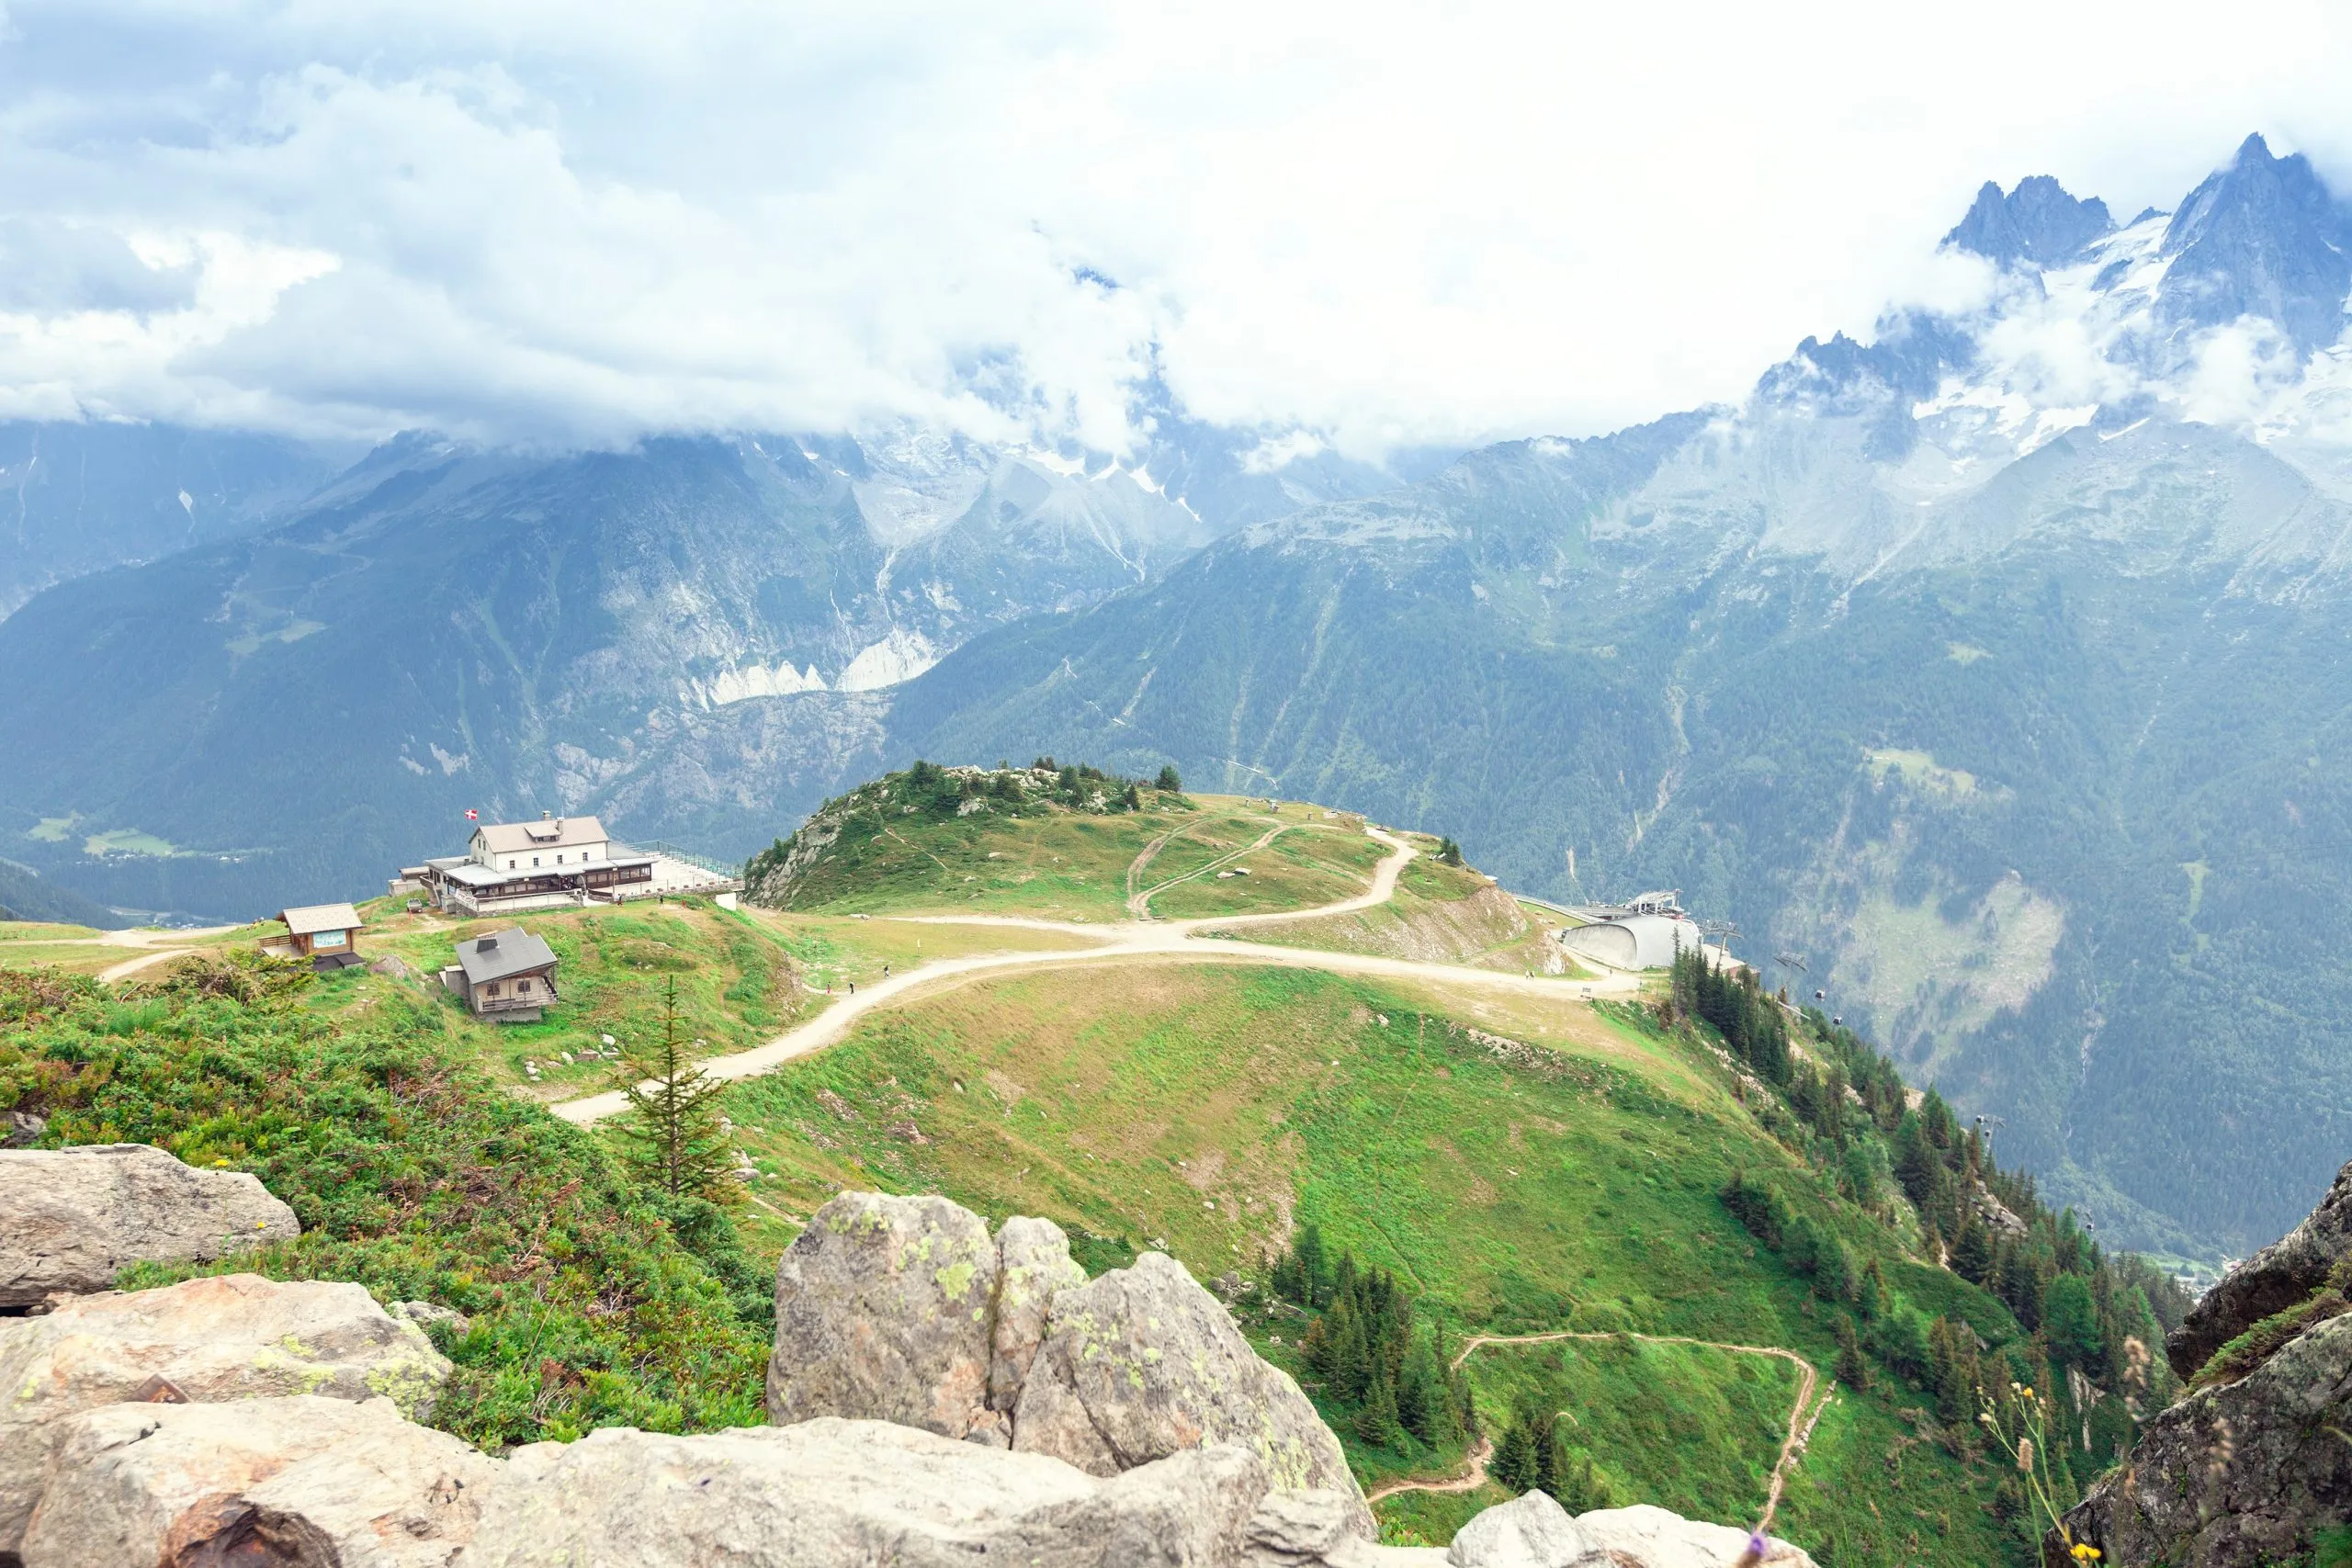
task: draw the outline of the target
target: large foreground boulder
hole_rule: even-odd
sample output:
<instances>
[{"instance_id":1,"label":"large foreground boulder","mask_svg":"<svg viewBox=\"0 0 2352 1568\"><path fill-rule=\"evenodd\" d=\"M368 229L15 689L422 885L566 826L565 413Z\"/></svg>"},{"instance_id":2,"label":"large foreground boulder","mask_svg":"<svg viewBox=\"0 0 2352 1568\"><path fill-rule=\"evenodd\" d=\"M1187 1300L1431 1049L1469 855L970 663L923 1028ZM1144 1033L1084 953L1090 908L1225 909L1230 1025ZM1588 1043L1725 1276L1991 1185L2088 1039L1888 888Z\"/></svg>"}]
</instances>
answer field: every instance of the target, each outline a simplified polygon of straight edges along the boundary
<instances>
[{"instance_id":1,"label":"large foreground boulder","mask_svg":"<svg viewBox=\"0 0 2352 1568\"><path fill-rule=\"evenodd\" d=\"M137 1261L212 1261L236 1249L296 1236L300 1229L291 1210L248 1173L194 1169L162 1149L136 1143L48 1150L0 1149L0 1306L37 1305L52 1296L109 1290L119 1269Z\"/></svg>"},{"instance_id":2,"label":"large foreground boulder","mask_svg":"<svg viewBox=\"0 0 2352 1568\"><path fill-rule=\"evenodd\" d=\"M894 1422L956 1438L997 1425L988 1406L999 1258L984 1220L945 1199L844 1193L821 1208L780 1259L775 1292L776 1338L766 1381L770 1420L781 1426L828 1415Z\"/></svg>"},{"instance_id":3,"label":"large foreground boulder","mask_svg":"<svg viewBox=\"0 0 2352 1568\"><path fill-rule=\"evenodd\" d=\"M1544 1491L1531 1491L1505 1504L1489 1506L1458 1529L1445 1558L1451 1568L1574 1568L1592 1555L1592 1549L1565 1508Z\"/></svg>"},{"instance_id":4,"label":"large foreground boulder","mask_svg":"<svg viewBox=\"0 0 2352 1568\"><path fill-rule=\"evenodd\" d=\"M2185 1382L2192 1378L2216 1350L2256 1323L2301 1303L2324 1284L2335 1262L2352 1252L2352 1163L2346 1163L2312 1213L2281 1239L2263 1248L2227 1275L2192 1307L2178 1328L2166 1337L2166 1353L2174 1371Z\"/></svg>"},{"instance_id":5,"label":"large foreground boulder","mask_svg":"<svg viewBox=\"0 0 2352 1568\"><path fill-rule=\"evenodd\" d=\"M2103 1551L2104 1567L2236 1568L2309 1560L2315 1533L2352 1521L2352 1314L2324 1320L2297 1336L2240 1381L2191 1394L2152 1418L2121 1470L2100 1481L2064 1518L2071 1534ZM2044 1541L2044 1561L2067 1564L2068 1553L2053 1531Z\"/></svg>"},{"instance_id":6,"label":"large foreground boulder","mask_svg":"<svg viewBox=\"0 0 2352 1568\"><path fill-rule=\"evenodd\" d=\"M1043 1341L1023 1382L1013 1421L1013 1446L1019 1451L1052 1454L1094 1474L1112 1474L1201 1444L1238 1444L1260 1457L1276 1488L1334 1490L1352 1499L1361 1535L1374 1534L1370 1514L1339 1442L1290 1377L1257 1358L1223 1306L1174 1260L1148 1252L1130 1266L1055 1296Z\"/></svg>"},{"instance_id":7,"label":"large foreground boulder","mask_svg":"<svg viewBox=\"0 0 2352 1568\"><path fill-rule=\"evenodd\" d=\"M1088 1283L1059 1228L1039 1218L1009 1218L992 1241L980 1217L942 1198L847 1193L824 1205L778 1263L775 1339L766 1383L770 1421L781 1426L826 1416L887 1421L1061 1461L1104 1478L1204 1445L1238 1444L1261 1461L1270 1488L1326 1488L1349 1497L1353 1533L1369 1539L1375 1527L1339 1443L1291 1378L1257 1358L1222 1304L1173 1260L1155 1253Z\"/></svg>"},{"instance_id":8,"label":"large foreground boulder","mask_svg":"<svg viewBox=\"0 0 2352 1568\"><path fill-rule=\"evenodd\" d=\"M305 1393L354 1402L387 1397L404 1416L425 1418L452 1368L415 1325L390 1317L356 1283L271 1281L251 1274L200 1278L157 1290L83 1296L45 1315L0 1321L0 1552L14 1550L39 1492L60 1419L99 1405L125 1402L187 1404Z\"/></svg>"},{"instance_id":9,"label":"large foreground boulder","mask_svg":"<svg viewBox=\"0 0 2352 1568\"><path fill-rule=\"evenodd\" d=\"M115 1563L194 1568L249 1562L277 1568L446 1568L471 1538L484 1495L502 1469L454 1437L407 1422L389 1400L351 1401L300 1395L209 1404L111 1404L59 1422L40 1498L19 1547L24 1568L83 1568Z\"/></svg>"},{"instance_id":10,"label":"large foreground boulder","mask_svg":"<svg viewBox=\"0 0 2352 1568\"><path fill-rule=\"evenodd\" d=\"M616 1427L570 1444L532 1445L514 1451L504 1483L492 1492L463 1568L964 1568L999 1562L1024 1568L1222 1568L1239 1560L1246 1526L1267 1483L1256 1457L1231 1446L1196 1449L1106 1480L1043 1456L1011 1453L894 1424L821 1417L788 1426L679 1438Z\"/></svg>"}]
</instances>

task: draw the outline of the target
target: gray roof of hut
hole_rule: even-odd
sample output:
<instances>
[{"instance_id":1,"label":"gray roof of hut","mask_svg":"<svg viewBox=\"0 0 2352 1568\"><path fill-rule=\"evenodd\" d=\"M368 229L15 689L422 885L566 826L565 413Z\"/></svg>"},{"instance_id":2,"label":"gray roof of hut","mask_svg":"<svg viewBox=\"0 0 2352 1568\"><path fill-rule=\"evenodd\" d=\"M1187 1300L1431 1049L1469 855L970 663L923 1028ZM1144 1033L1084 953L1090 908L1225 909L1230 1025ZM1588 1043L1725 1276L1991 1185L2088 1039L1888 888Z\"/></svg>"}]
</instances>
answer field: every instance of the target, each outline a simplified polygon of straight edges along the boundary
<instances>
[{"instance_id":1,"label":"gray roof of hut","mask_svg":"<svg viewBox=\"0 0 2352 1568\"><path fill-rule=\"evenodd\" d=\"M555 965L557 956L541 938L518 927L464 940L456 945L457 957L470 984L481 984Z\"/></svg>"}]
</instances>

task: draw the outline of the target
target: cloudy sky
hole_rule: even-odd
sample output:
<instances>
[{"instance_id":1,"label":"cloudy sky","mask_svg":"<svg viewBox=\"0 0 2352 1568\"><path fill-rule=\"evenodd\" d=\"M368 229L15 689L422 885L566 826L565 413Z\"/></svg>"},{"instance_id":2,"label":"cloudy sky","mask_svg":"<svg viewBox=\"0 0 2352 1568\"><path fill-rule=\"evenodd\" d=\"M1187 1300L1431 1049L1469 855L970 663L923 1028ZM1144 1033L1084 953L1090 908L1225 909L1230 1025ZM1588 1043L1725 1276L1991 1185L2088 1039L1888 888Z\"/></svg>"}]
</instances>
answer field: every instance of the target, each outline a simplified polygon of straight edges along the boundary
<instances>
[{"instance_id":1,"label":"cloudy sky","mask_svg":"<svg viewBox=\"0 0 2352 1568\"><path fill-rule=\"evenodd\" d=\"M1804 334L1866 330L1885 303L1965 287L1931 252L1982 181L2047 171L2125 216L2173 202L2256 129L2352 190L2352 9L2339 6L1796 5L1223 6L597 5L592 0L6 1L0 38L0 416L161 418L368 437L415 425L532 445L625 442L650 430L854 428L903 416L1118 449L1138 381L1154 373L1197 418L1321 434L1354 451L1543 432L1588 434L1742 391Z\"/></svg>"}]
</instances>

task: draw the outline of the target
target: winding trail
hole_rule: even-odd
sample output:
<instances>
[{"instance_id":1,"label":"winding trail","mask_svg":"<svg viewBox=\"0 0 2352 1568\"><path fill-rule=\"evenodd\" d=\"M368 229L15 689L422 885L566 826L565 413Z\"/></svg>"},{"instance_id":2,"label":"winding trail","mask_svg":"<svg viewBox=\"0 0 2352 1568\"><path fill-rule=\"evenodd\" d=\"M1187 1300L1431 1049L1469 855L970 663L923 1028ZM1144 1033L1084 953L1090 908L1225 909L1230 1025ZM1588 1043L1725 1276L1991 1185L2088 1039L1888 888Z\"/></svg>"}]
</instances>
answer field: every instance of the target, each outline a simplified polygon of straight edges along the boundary
<instances>
[{"instance_id":1,"label":"winding trail","mask_svg":"<svg viewBox=\"0 0 2352 1568\"><path fill-rule=\"evenodd\" d=\"M1192 871L1131 895L1127 904L1131 915L1137 919L1154 919L1149 912L1149 900L1159 893L1213 874L1269 845L1281 834L1293 829L1297 824L1277 824L1250 843L1215 858ZM1167 839L1148 848L1130 870L1131 879L1137 871ZM1331 912L1329 908L1318 908L1306 913L1316 914ZM1396 842L1382 835L1384 841Z\"/></svg>"},{"instance_id":2,"label":"winding trail","mask_svg":"<svg viewBox=\"0 0 2352 1568\"><path fill-rule=\"evenodd\" d=\"M1766 1356L1786 1360L1798 1369L1799 1383L1783 1441L1770 1477L1768 1497L1755 1532L1768 1533L1790 1474L1801 1458L1836 1388L1834 1381L1815 1398L1820 1381L1818 1371L1806 1359L1784 1348L1704 1340L1690 1337L1611 1331L1556 1331L1526 1335L1468 1337L1449 1365L1458 1371L1475 1351L1489 1346L1514 1346L1573 1340L1589 1341L1625 1339L1707 1348L1733 1353ZM1404 1492L1465 1493L1484 1483L1492 1447L1482 1439L1466 1458L1463 1474L1438 1483L1404 1480L1388 1483L1366 1495L1372 1503Z\"/></svg>"},{"instance_id":3,"label":"winding trail","mask_svg":"<svg viewBox=\"0 0 2352 1568\"><path fill-rule=\"evenodd\" d=\"M904 923L1008 927L1049 931L1094 942L1082 949L1003 953L936 961L862 987L813 1019L757 1047L702 1061L700 1068L714 1078L749 1077L840 1042L861 1017L912 995L935 993L986 976L1144 961L1241 964L1310 968L1336 974L1409 980L1443 979L1497 992L1559 999L1590 995L1637 995L1641 978L1630 973L1583 982L1374 955L1280 946L1213 934L1257 925L1296 921L1356 912L1389 901L1404 868L1417 853L1408 840L1370 826L1365 833L1389 848L1364 894L1310 908L1172 920L1128 921L1114 925L1052 921L1026 917L942 915L886 917ZM614 1090L552 1104L552 1112L577 1124L591 1124L626 1110L626 1094Z\"/></svg>"},{"instance_id":4,"label":"winding trail","mask_svg":"<svg viewBox=\"0 0 2352 1568\"><path fill-rule=\"evenodd\" d=\"M1139 880L1150 863L1163 848L1184 831L1185 828L1180 825L1150 841L1137 854L1127 869L1125 907L1131 919L1148 919L1148 900L1153 889L1140 889Z\"/></svg>"},{"instance_id":5,"label":"winding trail","mask_svg":"<svg viewBox=\"0 0 2352 1568\"><path fill-rule=\"evenodd\" d=\"M862 1016L914 994L932 994L996 975L1148 961L1272 964L1388 978L1448 980L1492 991L1547 998L1637 995L1642 978L1633 971L1615 971L1582 983L1453 964L1253 942L1223 934L1239 928L1307 920L1358 912L1389 902L1403 871L1417 852L1406 840L1367 824L1366 835L1389 847L1364 893L1318 907L1171 920L1148 916L1149 897L1262 848L1294 824L1282 824L1246 847L1146 890L1136 886L1150 862L1181 828L1146 845L1126 870L1128 921L1110 926L1012 916L944 914L876 918L907 923L1039 930L1077 937L1095 944L1083 949L997 953L939 961L890 976L836 1001L818 1017L758 1047L702 1061L701 1071L720 1080L752 1077L841 1041ZM1836 1387L1823 1389L1813 1363L1788 1348L1638 1333L1565 1330L1529 1335L1469 1337L1451 1363L1456 1370L1483 1347L1623 1338L1778 1358L1797 1368L1800 1382L1757 1532L1768 1531L1786 1484ZM1462 1473L1441 1481L1392 1481L1367 1494L1374 1502L1406 1492L1467 1493L1486 1483L1492 1446L1483 1438L1467 1454ZM627 1109L627 1096L616 1090L553 1104L548 1109L569 1122L588 1125Z\"/></svg>"},{"instance_id":6,"label":"winding trail","mask_svg":"<svg viewBox=\"0 0 2352 1568\"><path fill-rule=\"evenodd\" d=\"M107 966L95 976L103 983L119 980L148 967L195 951L190 941L220 935L237 929L233 924L209 927L179 929L141 928L107 931L96 937L54 939L41 942L41 946L105 946L141 950L139 955Z\"/></svg>"}]
</instances>

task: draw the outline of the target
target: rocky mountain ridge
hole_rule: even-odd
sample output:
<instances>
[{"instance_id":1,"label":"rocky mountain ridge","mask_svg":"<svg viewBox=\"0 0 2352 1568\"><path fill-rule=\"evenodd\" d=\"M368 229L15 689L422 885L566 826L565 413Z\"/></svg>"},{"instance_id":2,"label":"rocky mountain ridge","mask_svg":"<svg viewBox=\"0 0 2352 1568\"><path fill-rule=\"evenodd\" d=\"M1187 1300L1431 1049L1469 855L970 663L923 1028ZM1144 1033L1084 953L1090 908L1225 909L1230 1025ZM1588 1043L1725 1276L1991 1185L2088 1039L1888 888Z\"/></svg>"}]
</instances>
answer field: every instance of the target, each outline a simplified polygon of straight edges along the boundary
<instances>
[{"instance_id":1,"label":"rocky mountain ridge","mask_svg":"<svg viewBox=\"0 0 2352 1568\"><path fill-rule=\"evenodd\" d=\"M1947 243L1983 286L1972 307L1892 313L1868 343L1807 340L1737 407L1697 411L1595 440L1532 440L1481 449L1421 485L1308 508L1211 545L1165 578L1083 612L991 632L892 697L887 754L960 758L1045 748L1143 773L1168 760L1205 786L1310 796L1453 834L1512 887L1577 901L1666 886L1737 922L1760 955L1803 959L1776 978L1821 988L1969 1112L1994 1118L2006 1149L2122 1244L2210 1258L2250 1247L2301 1213L2338 1160L2352 1062L2337 1043L2348 1007L2324 953L2342 940L2341 693L2329 652L2352 637L2352 428L2336 272L2344 209L2301 157L2278 158L2256 137L2180 206L2121 224L2044 178L1982 196Z\"/></svg>"}]
</instances>

